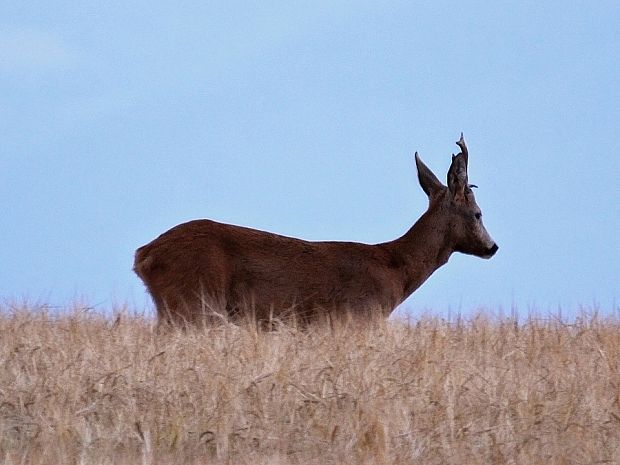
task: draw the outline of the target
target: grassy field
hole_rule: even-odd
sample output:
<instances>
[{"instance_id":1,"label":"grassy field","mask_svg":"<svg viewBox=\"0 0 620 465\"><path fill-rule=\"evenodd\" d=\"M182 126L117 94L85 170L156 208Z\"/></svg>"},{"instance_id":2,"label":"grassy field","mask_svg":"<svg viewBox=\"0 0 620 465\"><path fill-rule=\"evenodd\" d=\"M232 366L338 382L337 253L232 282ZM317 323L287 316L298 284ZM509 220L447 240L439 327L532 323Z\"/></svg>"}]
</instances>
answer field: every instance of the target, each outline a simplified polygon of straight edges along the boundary
<instances>
[{"instance_id":1,"label":"grassy field","mask_svg":"<svg viewBox=\"0 0 620 465\"><path fill-rule=\"evenodd\" d=\"M156 333L151 319L122 314L117 319L78 311L57 316L38 308L5 308L0 309L0 464L409 464L620 464L620 322L587 317L570 325L554 320L511 321L477 317L467 320L448 322L431 318L418 319L409 326L377 320L364 327L344 324L301 331L285 326L268 333L249 327L222 326L217 328Z\"/></svg>"}]
</instances>

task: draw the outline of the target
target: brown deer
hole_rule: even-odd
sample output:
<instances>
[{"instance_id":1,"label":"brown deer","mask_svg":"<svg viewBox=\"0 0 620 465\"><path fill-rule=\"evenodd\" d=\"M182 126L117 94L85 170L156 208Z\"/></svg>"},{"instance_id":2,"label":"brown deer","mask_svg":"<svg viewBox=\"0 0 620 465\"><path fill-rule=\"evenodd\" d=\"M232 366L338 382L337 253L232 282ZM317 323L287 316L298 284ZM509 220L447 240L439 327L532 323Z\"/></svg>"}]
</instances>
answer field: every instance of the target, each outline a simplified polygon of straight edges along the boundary
<instances>
[{"instance_id":1,"label":"brown deer","mask_svg":"<svg viewBox=\"0 0 620 465\"><path fill-rule=\"evenodd\" d=\"M253 229L205 220L196 220L178 225L136 251L134 270L146 285L156 305L159 322L184 324L223 318L237 321L242 317L261 322L292 315L297 321L306 323L324 316L388 314L414 291L456 251L489 259L499 249L482 224L482 215L468 181L468 151L462 135L457 143L461 151L453 156L445 187L415 152L415 157L420 185L429 198L429 208L403 236L392 241L373 245L351 242L311 242Z\"/></svg>"}]
</instances>

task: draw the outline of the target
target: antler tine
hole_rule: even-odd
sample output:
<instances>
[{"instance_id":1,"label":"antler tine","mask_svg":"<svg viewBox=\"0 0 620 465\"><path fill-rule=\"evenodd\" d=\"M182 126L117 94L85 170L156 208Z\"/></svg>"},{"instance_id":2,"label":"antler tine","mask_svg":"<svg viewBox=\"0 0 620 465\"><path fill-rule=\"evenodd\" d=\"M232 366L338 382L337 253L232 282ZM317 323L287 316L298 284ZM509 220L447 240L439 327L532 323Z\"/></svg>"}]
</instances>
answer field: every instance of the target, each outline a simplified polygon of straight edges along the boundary
<instances>
[{"instance_id":1,"label":"antler tine","mask_svg":"<svg viewBox=\"0 0 620 465\"><path fill-rule=\"evenodd\" d=\"M464 159L466 167L467 167L468 161L468 151L463 135L463 133L461 133L460 140L456 142L460 149Z\"/></svg>"}]
</instances>

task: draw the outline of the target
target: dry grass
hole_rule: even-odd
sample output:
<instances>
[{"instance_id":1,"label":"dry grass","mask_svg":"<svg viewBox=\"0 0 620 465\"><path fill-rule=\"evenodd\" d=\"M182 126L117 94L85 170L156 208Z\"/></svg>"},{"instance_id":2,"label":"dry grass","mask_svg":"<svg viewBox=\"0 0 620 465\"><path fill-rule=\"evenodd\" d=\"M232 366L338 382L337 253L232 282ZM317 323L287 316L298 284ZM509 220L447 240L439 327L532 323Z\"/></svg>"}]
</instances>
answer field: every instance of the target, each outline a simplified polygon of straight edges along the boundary
<instances>
[{"instance_id":1,"label":"dry grass","mask_svg":"<svg viewBox=\"0 0 620 465\"><path fill-rule=\"evenodd\" d=\"M571 464L620 463L620 325L617 320L583 319L570 326L557 321L530 321L518 325L508 320L493 320L480 316L468 321L447 322L425 317L409 327L377 321L365 328L344 325L333 328L318 327L305 332L286 327L267 333L248 327L228 327L156 334L149 319L125 315L114 321L95 314L77 312L56 317L40 309L0 310L0 461L7 464L102 464L125 463L160 464L331 464Z\"/></svg>"}]
</instances>

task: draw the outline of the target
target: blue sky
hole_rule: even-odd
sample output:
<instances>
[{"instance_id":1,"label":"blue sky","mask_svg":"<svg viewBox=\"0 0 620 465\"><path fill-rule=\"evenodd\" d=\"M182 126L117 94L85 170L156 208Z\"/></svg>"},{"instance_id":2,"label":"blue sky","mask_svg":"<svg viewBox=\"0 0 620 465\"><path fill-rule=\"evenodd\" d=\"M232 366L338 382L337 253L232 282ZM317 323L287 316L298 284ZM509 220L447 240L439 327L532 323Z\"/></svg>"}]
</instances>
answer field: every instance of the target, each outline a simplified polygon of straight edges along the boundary
<instances>
[{"instance_id":1,"label":"blue sky","mask_svg":"<svg viewBox=\"0 0 620 465\"><path fill-rule=\"evenodd\" d=\"M4 4L0 18L0 208L4 215L0 232L0 299L65 304L81 298L102 311L124 301L139 309L152 307L141 283L131 272L134 250L174 225L195 218L210 218L312 240L386 241L403 234L424 211L428 202L417 181L413 156L415 150L443 181L461 130L470 146L470 181L480 186L476 193L488 229L501 248L490 262L456 254L404 304L410 312L468 311L475 308L555 311L560 304L566 311L595 305L608 312L620 303L620 155L620 4L616 2L444 2L366 1L262 2L210 1L64 2L47 0Z\"/></svg>"}]
</instances>

